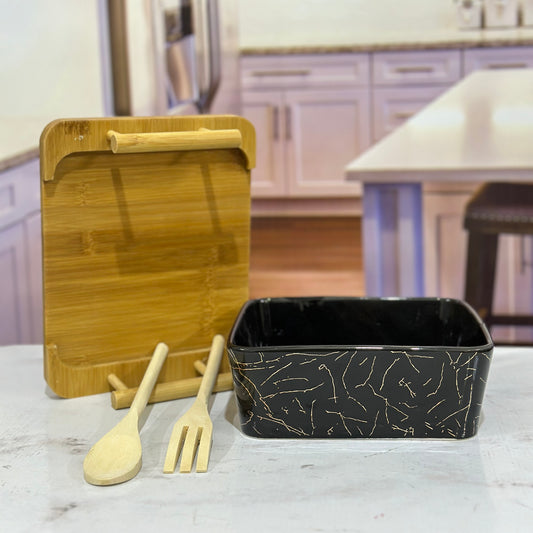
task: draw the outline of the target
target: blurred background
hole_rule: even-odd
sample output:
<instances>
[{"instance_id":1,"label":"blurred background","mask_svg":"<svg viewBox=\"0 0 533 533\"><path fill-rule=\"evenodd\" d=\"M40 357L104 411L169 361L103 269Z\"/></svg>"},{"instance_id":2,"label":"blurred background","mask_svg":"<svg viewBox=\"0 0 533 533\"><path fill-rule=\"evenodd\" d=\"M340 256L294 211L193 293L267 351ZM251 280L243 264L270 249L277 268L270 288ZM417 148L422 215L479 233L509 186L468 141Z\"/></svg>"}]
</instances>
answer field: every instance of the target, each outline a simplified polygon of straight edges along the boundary
<instances>
[{"instance_id":1,"label":"blurred background","mask_svg":"<svg viewBox=\"0 0 533 533\"><path fill-rule=\"evenodd\" d=\"M363 208L361 183L346 180L345 167L475 70L486 68L533 68L533 31L530 27L530 1L509 1L496 8L494 2L439 0L302 0L295 2L280 0L89 0L80 3L66 0L0 0L0 248L0 344L41 342L42 338L38 142L43 127L54 118L211 113L243 115L253 122L257 133L257 167L252 174L252 218L250 296L335 295L365 295L361 224ZM438 260L430 260L426 277L429 295L461 297L464 292L466 236L461 224L464 208L475 188L471 183L443 184L426 191L432 242L438 243ZM528 313L533 309L532 298L520 287L531 287L531 245L527 236L504 241L500 270L505 278L495 293L496 306Z\"/></svg>"}]
</instances>

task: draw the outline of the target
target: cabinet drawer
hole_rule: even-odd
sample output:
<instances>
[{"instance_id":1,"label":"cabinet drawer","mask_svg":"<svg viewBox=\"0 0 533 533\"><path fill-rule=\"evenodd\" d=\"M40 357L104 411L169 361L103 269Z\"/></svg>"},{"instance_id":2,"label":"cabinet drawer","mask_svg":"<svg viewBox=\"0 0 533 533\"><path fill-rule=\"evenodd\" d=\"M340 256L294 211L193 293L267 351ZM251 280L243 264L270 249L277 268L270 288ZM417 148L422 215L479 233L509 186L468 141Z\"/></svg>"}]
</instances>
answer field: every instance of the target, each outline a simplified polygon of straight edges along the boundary
<instances>
[{"instance_id":1,"label":"cabinet drawer","mask_svg":"<svg viewBox=\"0 0 533 533\"><path fill-rule=\"evenodd\" d=\"M288 88L323 87L341 87L367 84L369 80L369 60L367 54L322 54L324 55L256 56L246 56L241 58L242 85L244 89Z\"/></svg>"},{"instance_id":2,"label":"cabinet drawer","mask_svg":"<svg viewBox=\"0 0 533 533\"><path fill-rule=\"evenodd\" d=\"M376 142L409 119L441 94L448 89L448 86L437 86L435 87L412 88L410 87L394 88L390 87L379 87L373 90L373 141Z\"/></svg>"},{"instance_id":3,"label":"cabinet drawer","mask_svg":"<svg viewBox=\"0 0 533 533\"><path fill-rule=\"evenodd\" d=\"M459 50L437 50L438 51L402 52L382 52L374 54L372 63L373 83L377 85L396 85L451 84L459 80L461 76L461 54Z\"/></svg>"},{"instance_id":4,"label":"cabinet drawer","mask_svg":"<svg viewBox=\"0 0 533 533\"><path fill-rule=\"evenodd\" d=\"M465 75L480 69L505 69L528 68L533 68L533 47L510 47L512 48L488 49L489 48L465 50L464 54L464 69Z\"/></svg>"}]
</instances>

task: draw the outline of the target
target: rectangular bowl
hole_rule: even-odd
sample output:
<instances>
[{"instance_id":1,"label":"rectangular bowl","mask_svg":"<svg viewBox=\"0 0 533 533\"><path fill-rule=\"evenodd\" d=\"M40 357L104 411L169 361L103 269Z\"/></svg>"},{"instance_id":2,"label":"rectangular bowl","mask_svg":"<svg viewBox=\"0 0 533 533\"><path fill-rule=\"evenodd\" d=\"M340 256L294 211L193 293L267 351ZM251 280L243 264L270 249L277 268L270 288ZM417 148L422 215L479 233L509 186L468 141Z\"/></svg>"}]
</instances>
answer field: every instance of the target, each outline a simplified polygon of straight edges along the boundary
<instances>
[{"instance_id":1,"label":"rectangular bowl","mask_svg":"<svg viewBox=\"0 0 533 533\"><path fill-rule=\"evenodd\" d=\"M482 401L494 345L486 327L472 308L461 300L434 298L368 298L306 297L302 298L274 298L250 300L241 309L228 339L228 350L243 431L247 435L261 437L278 437L449 438L460 439L475 435L479 425Z\"/></svg>"}]
</instances>

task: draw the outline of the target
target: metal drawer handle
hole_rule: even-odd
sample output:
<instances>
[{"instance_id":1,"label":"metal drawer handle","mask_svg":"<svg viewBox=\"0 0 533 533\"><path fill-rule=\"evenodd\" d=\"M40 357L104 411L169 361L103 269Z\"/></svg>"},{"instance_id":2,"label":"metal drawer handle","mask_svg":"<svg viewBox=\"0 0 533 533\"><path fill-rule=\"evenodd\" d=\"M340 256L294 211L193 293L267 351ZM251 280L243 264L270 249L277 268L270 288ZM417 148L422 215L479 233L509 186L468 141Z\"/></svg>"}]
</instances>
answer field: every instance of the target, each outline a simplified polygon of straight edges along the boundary
<instances>
[{"instance_id":1,"label":"metal drawer handle","mask_svg":"<svg viewBox=\"0 0 533 533\"><path fill-rule=\"evenodd\" d=\"M421 65L422 66L403 66L397 67L396 66L395 71L399 73L429 73L435 71L434 67Z\"/></svg>"},{"instance_id":2,"label":"metal drawer handle","mask_svg":"<svg viewBox=\"0 0 533 533\"><path fill-rule=\"evenodd\" d=\"M495 63L487 65L488 70L489 69L506 69L523 68L527 68L528 66L526 63L522 62L518 63Z\"/></svg>"},{"instance_id":3,"label":"metal drawer handle","mask_svg":"<svg viewBox=\"0 0 533 533\"><path fill-rule=\"evenodd\" d=\"M303 76L311 74L311 70L307 69L297 69L293 70L276 70L254 71L250 74L255 77L278 76L276 77L285 76Z\"/></svg>"},{"instance_id":4,"label":"metal drawer handle","mask_svg":"<svg viewBox=\"0 0 533 533\"><path fill-rule=\"evenodd\" d=\"M272 110L273 135L273 139L276 141L279 140L279 110L277 106L275 106Z\"/></svg>"},{"instance_id":5,"label":"metal drawer handle","mask_svg":"<svg viewBox=\"0 0 533 533\"><path fill-rule=\"evenodd\" d=\"M291 107L286 105L285 110L285 115L286 119L285 128L285 135L287 140L292 140L292 120Z\"/></svg>"},{"instance_id":6,"label":"metal drawer handle","mask_svg":"<svg viewBox=\"0 0 533 533\"><path fill-rule=\"evenodd\" d=\"M195 150L242 148L242 136L240 130L236 129L218 130L200 129L195 131L122 134L112 130L107 131L107 136L113 153L138 153Z\"/></svg>"},{"instance_id":7,"label":"metal drawer handle","mask_svg":"<svg viewBox=\"0 0 533 533\"><path fill-rule=\"evenodd\" d=\"M412 117L415 113L416 112L404 111L399 111L394 113L394 118L401 119L408 119Z\"/></svg>"}]
</instances>

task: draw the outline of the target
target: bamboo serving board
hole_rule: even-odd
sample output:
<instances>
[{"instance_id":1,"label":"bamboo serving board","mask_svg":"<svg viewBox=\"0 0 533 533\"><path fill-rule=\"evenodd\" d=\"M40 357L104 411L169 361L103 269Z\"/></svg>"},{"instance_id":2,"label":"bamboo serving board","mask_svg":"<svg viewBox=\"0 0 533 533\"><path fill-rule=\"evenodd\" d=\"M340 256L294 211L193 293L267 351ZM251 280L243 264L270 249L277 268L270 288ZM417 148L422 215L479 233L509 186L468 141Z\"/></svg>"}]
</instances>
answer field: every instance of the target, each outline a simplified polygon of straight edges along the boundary
<instances>
[{"instance_id":1,"label":"bamboo serving board","mask_svg":"<svg viewBox=\"0 0 533 533\"><path fill-rule=\"evenodd\" d=\"M111 391L107 376L113 373L129 387L138 387L155 346L161 341L169 346L169 355L158 380L164 382L195 377L194 361L206 356L215 333L227 336L240 307L248 297L250 205L250 173L255 157L255 131L245 119L231 116L124 118L55 121L44 129L40 142L44 304L44 370L46 380L55 393L66 398ZM226 360L220 370L228 372Z\"/></svg>"}]
</instances>

